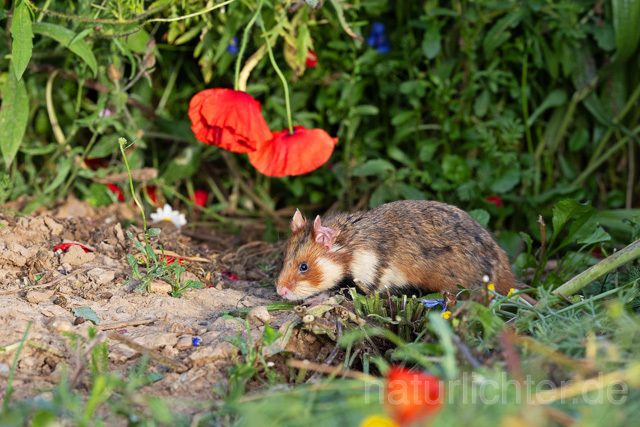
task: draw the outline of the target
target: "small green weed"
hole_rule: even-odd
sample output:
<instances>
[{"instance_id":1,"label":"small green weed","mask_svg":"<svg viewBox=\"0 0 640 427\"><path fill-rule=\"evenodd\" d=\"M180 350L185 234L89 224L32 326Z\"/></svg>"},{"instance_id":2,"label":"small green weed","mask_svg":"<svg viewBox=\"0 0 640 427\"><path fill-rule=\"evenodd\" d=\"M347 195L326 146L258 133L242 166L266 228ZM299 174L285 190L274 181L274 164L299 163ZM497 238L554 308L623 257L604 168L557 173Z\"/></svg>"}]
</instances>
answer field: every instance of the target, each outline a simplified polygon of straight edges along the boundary
<instances>
[{"instance_id":1,"label":"small green weed","mask_svg":"<svg viewBox=\"0 0 640 427\"><path fill-rule=\"evenodd\" d=\"M139 250L143 257L146 268L146 273L142 273L137 259L131 254L126 255L129 264L132 270L133 277L124 283L125 285L135 279L139 280L140 283L136 290L140 292L145 290L149 291L151 283L155 280L161 280L169 283L172 287L171 296L176 297L180 297L187 289L204 287L201 282L187 279L183 285L180 284L180 278L185 269L177 261L169 263L161 245L160 248L162 254L160 258L156 255L153 247L149 242L149 238L160 235L161 230L157 228L147 228L145 212L143 208L135 194L132 177L125 151L127 142L126 138L119 138L119 145L128 174L131 192L135 202L140 209L143 221L143 233L144 245L139 241L135 239L132 233L128 229L126 232L127 236L132 240L135 247Z\"/></svg>"},{"instance_id":2,"label":"small green weed","mask_svg":"<svg viewBox=\"0 0 640 427\"><path fill-rule=\"evenodd\" d=\"M231 343L238 348L242 356L242 360L234 358L235 364L228 368L229 378L227 390L220 388L215 391L228 402L234 402L245 393L246 386L249 381L262 371L266 380L261 379L265 384L271 386L284 381L274 370L270 369L270 365L265 359L262 353L262 348L273 344L275 340L279 338L280 334L272 329L267 322L260 339L254 341L251 332L248 320L245 320L243 324L246 331L246 338L243 334L242 330L238 327L238 334L234 337L225 337L224 340ZM226 318L234 319L230 315Z\"/></svg>"}]
</instances>

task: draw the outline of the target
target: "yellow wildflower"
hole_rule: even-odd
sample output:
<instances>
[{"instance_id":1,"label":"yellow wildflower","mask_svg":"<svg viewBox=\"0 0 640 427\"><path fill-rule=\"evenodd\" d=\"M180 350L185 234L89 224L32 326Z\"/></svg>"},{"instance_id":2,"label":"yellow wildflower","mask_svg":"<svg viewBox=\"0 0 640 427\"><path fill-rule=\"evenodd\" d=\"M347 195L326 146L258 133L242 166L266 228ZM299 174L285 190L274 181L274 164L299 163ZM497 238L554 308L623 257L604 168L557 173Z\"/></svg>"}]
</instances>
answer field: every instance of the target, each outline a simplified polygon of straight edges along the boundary
<instances>
[{"instance_id":1,"label":"yellow wildflower","mask_svg":"<svg viewBox=\"0 0 640 427\"><path fill-rule=\"evenodd\" d=\"M359 427L397 427L398 425L392 420L382 415L372 415L363 420Z\"/></svg>"},{"instance_id":2,"label":"yellow wildflower","mask_svg":"<svg viewBox=\"0 0 640 427\"><path fill-rule=\"evenodd\" d=\"M444 311L446 312L442 312L441 315L444 319L449 319L450 315L451 315L451 311Z\"/></svg>"},{"instance_id":3,"label":"yellow wildflower","mask_svg":"<svg viewBox=\"0 0 640 427\"><path fill-rule=\"evenodd\" d=\"M509 296L513 294L515 290L514 288L510 288L509 292L508 292L507 296Z\"/></svg>"},{"instance_id":4,"label":"yellow wildflower","mask_svg":"<svg viewBox=\"0 0 640 427\"><path fill-rule=\"evenodd\" d=\"M490 284L486 287L490 290L495 291L495 285L491 283L492 284Z\"/></svg>"}]
</instances>

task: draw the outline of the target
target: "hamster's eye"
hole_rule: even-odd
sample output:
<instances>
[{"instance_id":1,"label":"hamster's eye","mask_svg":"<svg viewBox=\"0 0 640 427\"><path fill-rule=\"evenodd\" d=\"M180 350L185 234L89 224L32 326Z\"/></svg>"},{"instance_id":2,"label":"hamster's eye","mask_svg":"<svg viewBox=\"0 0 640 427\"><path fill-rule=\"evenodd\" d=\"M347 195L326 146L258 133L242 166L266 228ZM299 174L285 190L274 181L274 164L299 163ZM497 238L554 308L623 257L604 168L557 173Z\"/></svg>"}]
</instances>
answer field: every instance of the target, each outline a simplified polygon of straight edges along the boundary
<instances>
[{"instance_id":1,"label":"hamster's eye","mask_svg":"<svg viewBox=\"0 0 640 427\"><path fill-rule=\"evenodd\" d=\"M301 262L299 265L299 272L305 273L308 269L309 268L307 263L305 262Z\"/></svg>"}]
</instances>

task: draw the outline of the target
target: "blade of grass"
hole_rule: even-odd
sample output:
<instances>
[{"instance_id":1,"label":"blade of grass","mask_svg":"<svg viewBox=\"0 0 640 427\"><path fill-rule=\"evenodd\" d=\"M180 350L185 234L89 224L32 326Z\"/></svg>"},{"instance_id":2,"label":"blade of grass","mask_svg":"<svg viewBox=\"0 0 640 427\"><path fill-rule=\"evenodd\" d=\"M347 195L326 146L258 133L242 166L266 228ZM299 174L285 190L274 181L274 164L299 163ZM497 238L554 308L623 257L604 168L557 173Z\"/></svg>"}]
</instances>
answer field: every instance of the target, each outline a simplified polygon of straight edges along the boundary
<instances>
[{"instance_id":1,"label":"blade of grass","mask_svg":"<svg viewBox=\"0 0 640 427\"><path fill-rule=\"evenodd\" d=\"M32 322L29 322L23 335L23 337L18 348L10 371L7 385L6 392L3 403L3 413L7 413L9 403L14 390L12 386L12 382L14 374L21 351L26 341L27 336L31 326Z\"/></svg>"}]
</instances>

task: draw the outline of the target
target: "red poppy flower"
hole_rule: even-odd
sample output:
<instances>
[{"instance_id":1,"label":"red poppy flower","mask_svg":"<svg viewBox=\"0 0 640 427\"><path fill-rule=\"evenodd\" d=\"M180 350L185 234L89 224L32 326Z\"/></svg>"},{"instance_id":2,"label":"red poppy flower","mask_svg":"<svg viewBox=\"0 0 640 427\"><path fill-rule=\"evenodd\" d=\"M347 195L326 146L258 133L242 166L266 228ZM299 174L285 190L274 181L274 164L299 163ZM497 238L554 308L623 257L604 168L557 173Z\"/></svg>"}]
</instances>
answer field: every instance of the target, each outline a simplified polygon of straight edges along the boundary
<instances>
[{"instance_id":1,"label":"red poppy flower","mask_svg":"<svg viewBox=\"0 0 640 427\"><path fill-rule=\"evenodd\" d=\"M435 414L440 411L444 403L444 393L441 393L439 378L427 373L412 371L408 368L393 366L386 377L385 405L392 419L401 426L409 425L418 421L425 417Z\"/></svg>"},{"instance_id":2,"label":"red poppy flower","mask_svg":"<svg viewBox=\"0 0 640 427\"><path fill-rule=\"evenodd\" d=\"M148 185L150 186L145 186L145 190L147 194L152 201L154 205L159 206L156 193L157 187L156 185Z\"/></svg>"},{"instance_id":3,"label":"red poppy flower","mask_svg":"<svg viewBox=\"0 0 640 427\"><path fill-rule=\"evenodd\" d=\"M125 198L122 190L116 185L112 183L107 183L109 184L106 184L110 191L116 194L117 194L117 198L119 202L124 202Z\"/></svg>"},{"instance_id":4,"label":"red poppy flower","mask_svg":"<svg viewBox=\"0 0 640 427\"><path fill-rule=\"evenodd\" d=\"M323 165L330 158L338 138L332 138L328 133L321 129L307 129L301 126L294 126L292 135L287 129L277 132L273 132L273 138L261 146L259 150L249 154L249 159L252 165L261 173L268 176L280 177L288 175L299 175L307 173Z\"/></svg>"},{"instance_id":5,"label":"red poppy flower","mask_svg":"<svg viewBox=\"0 0 640 427\"><path fill-rule=\"evenodd\" d=\"M498 196L488 196L486 199L487 202L495 204L498 207L502 207L503 205L501 198Z\"/></svg>"},{"instance_id":6,"label":"red poppy flower","mask_svg":"<svg viewBox=\"0 0 640 427\"><path fill-rule=\"evenodd\" d=\"M107 158L86 158L85 157L84 162L86 166L93 170L97 170L108 166L109 162Z\"/></svg>"},{"instance_id":7,"label":"red poppy flower","mask_svg":"<svg viewBox=\"0 0 640 427\"><path fill-rule=\"evenodd\" d=\"M193 200L192 198L193 203L197 205L197 206L204 207L207 201L209 196L207 192L202 190L196 190L194 191Z\"/></svg>"},{"instance_id":8,"label":"red poppy flower","mask_svg":"<svg viewBox=\"0 0 640 427\"><path fill-rule=\"evenodd\" d=\"M261 108L260 103L246 93L229 89L217 88L202 91L196 94L191 100L188 114L192 122L192 129L197 139L205 144L219 146L224 149L240 153L254 152L260 144L271 139L271 132L260 112Z\"/></svg>"},{"instance_id":9,"label":"red poppy flower","mask_svg":"<svg viewBox=\"0 0 640 427\"><path fill-rule=\"evenodd\" d=\"M308 49L308 56L306 57L305 64L308 67L312 68L316 67L318 61L317 60L317 56L315 52L311 49Z\"/></svg>"},{"instance_id":10,"label":"red poppy flower","mask_svg":"<svg viewBox=\"0 0 640 427\"><path fill-rule=\"evenodd\" d=\"M62 253L67 252L68 249L72 246L79 246L83 249L85 253L92 252L92 250L79 243L72 242L70 243L63 243L55 246L53 249L54 252L58 252Z\"/></svg>"}]
</instances>

